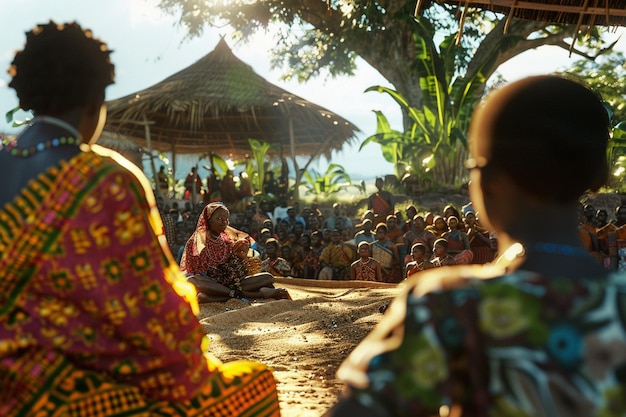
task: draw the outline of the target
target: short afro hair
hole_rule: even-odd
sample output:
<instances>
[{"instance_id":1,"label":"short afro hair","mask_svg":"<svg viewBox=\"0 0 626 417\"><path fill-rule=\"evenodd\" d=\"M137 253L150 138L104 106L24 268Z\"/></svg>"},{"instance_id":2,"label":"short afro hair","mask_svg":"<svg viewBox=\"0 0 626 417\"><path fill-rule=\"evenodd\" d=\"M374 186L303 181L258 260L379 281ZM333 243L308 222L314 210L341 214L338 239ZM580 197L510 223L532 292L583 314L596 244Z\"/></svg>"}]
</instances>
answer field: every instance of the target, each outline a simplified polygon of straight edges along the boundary
<instances>
[{"instance_id":1,"label":"short afro hair","mask_svg":"<svg viewBox=\"0 0 626 417\"><path fill-rule=\"evenodd\" d=\"M16 90L22 110L31 110L36 114L57 114L83 106L95 100L104 99L104 88L114 82L114 68L109 56L111 52L104 43L93 37L91 31L83 29L78 23L57 24L52 21L41 25L26 33L27 40L23 50L17 52L8 71L13 80L8 85Z\"/></svg>"}]
</instances>

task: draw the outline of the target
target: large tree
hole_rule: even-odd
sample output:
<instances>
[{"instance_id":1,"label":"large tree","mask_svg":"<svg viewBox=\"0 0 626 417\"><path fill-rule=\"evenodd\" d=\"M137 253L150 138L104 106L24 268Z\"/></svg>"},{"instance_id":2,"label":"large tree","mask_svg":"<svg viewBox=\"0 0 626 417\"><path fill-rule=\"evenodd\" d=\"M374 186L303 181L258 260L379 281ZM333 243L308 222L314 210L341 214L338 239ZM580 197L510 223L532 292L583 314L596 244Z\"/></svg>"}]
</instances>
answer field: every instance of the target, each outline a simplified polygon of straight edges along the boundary
<instances>
[{"instance_id":1,"label":"large tree","mask_svg":"<svg viewBox=\"0 0 626 417\"><path fill-rule=\"evenodd\" d=\"M626 121L626 103L624 99L626 96L626 58L622 52L614 52L609 55L605 55L594 60L586 59L582 59L573 63L571 67L566 70L566 73L582 79L592 88L601 95L604 101L610 106L612 113L612 123L615 125Z\"/></svg>"},{"instance_id":2,"label":"large tree","mask_svg":"<svg viewBox=\"0 0 626 417\"><path fill-rule=\"evenodd\" d=\"M575 62L565 73L581 79L602 96L602 98L610 109L612 129L611 134L611 140L609 144L609 159L612 169L609 186L622 192L626 191L626 103L624 99L626 95L626 58L623 53L615 52L609 55L602 56L595 60L582 59Z\"/></svg>"},{"instance_id":3,"label":"large tree","mask_svg":"<svg viewBox=\"0 0 626 417\"><path fill-rule=\"evenodd\" d=\"M488 80L500 65L523 52L545 45L551 45L570 49L575 27L512 18L505 33L505 20L503 16L471 10L466 14L460 43L451 50L455 57L441 61L451 67L439 72L450 79L442 80L425 73L424 58L425 42L432 45L451 44L440 40L447 39L458 32L457 6L429 4L421 9L417 20L415 14L415 0L280 0L160 0L160 5L166 12L179 16L180 22L187 29L190 36L197 36L208 26L222 27L228 23L244 38L270 27L277 37L277 45L274 49L273 66L284 68L286 78L297 77L301 82L325 72L332 76L355 73L355 58L360 57L381 73L410 107L423 108L434 83L454 89L454 79L471 79L473 93L478 97L484 92ZM572 49L572 53L591 58L606 51L595 28L584 43ZM424 39L424 21L429 21L434 30L428 33L434 39ZM406 129L413 124L407 108L403 108ZM449 90L451 99L456 96Z\"/></svg>"}]
</instances>

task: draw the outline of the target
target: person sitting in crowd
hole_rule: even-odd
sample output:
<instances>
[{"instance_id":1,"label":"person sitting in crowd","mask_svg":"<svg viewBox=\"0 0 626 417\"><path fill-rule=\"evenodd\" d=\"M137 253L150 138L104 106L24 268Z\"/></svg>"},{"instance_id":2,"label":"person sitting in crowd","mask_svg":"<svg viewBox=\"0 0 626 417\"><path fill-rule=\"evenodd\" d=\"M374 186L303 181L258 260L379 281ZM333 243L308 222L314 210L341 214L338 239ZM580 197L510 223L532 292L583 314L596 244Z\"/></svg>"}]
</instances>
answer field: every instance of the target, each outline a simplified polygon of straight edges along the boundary
<instances>
[{"instance_id":1,"label":"person sitting in crowd","mask_svg":"<svg viewBox=\"0 0 626 417\"><path fill-rule=\"evenodd\" d=\"M272 237L266 240L265 249L265 257L262 261L262 271L271 274L272 276L285 277L289 276L291 273L291 266L288 261L279 255L280 246L278 241Z\"/></svg>"},{"instance_id":2,"label":"person sitting in crowd","mask_svg":"<svg viewBox=\"0 0 626 417\"><path fill-rule=\"evenodd\" d=\"M467 234L461 229L459 219L455 216L449 216L447 220L449 231L443 234L442 237L446 239L448 243L448 253L454 257L457 264L468 264L472 262L473 255Z\"/></svg>"},{"instance_id":3,"label":"person sitting in crowd","mask_svg":"<svg viewBox=\"0 0 626 417\"><path fill-rule=\"evenodd\" d=\"M433 226L435 214L431 211L428 212L426 212L423 217L426 225L426 229L429 230Z\"/></svg>"},{"instance_id":4,"label":"person sitting in crowd","mask_svg":"<svg viewBox=\"0 0 626 417\"><path fill-rule=\"evenodd\" d=\"M323 250L320 256L320 261L321 269L319 275L319 280L348 280L350 276L350 267L355 258L355 252L350 246L345 244L341 239L341 232L336 229L330 232L330 242Z\"/></svg>"},{"instance_id":5,"label":"person sitting in crowd","mask_svg":"<svg viewBox=\"0 0 626 417\"><path fill-rule=\"evenodd\" d=\"M290 269L286 276L293 277L300 277L302 273L301 270L302 266L301 253L297 250L301 248L299 246L293 246L288 243L281 246L279 250L280 250L280 256L290 265Z\"/></svg>"},{"instance_id":6,"label":"person sitting in crowd","mask_svg":"<svg viewBox=\"0 0 626 417\"><path fill-rule=\"evenodd\" d=\"M419 243L423 244L427 250L425 256L428 261L432 256L432 250L436 237L432 232L426 229L426 223L423 217L419 214L413 217L413 231L408 232L403 236L405 247L412 248L414 244ZM405 264L411 261L413 259L405 259ZM406 255L411 256L411 253Z\"/></svg>"},{"instance_id":7,"label":"person sitting in crowd","mask_svg":"<svg viewBox=\"0 0 626 417\"><path fill-rule=\"evenodd\" d=\"M306 227L304 233L311 235L313 233L317 231L320 231L320 219L319 217L316 213L312 212L308 215L307 220L307 222Z\"/></svg>"},{"instance_id":8,"label":"person sitting in crowd","mask_svg":"<svg viewBox=\"0 0 626 417\"><path fill-rule=\"evenodd\" d=\"M392 242L397 245L400 252L400 247L404 246L403 235L404 234L397 224L399 224L396 215L388 215L385 223L387 226L387 238ZM403 257L404 253L400 253Z\"/></svg>"},{"instance_id":9,"label":"person sitting in crowd","mask_svg":"<svg viewBox=\"0 0 626 417\"><path fill-rule=\"evenodd\" d=\"M304 219L300 216L298 214L296 211L295 207L291 206L289 206L287 210L287 216L284 220L288 223L288 230L291 232L296 224L300 224L302 226L301 231L306 227L306 223Z\"/></svg>"},{"instance_id":10,"label":"person sitting in crowd","mask_svg":"<svg viewBox=\"0 0 626 417\"><path fill-rule=\"evenodd\" d=\"M404 278L407 278L416 273L422 271L435 267L426 257L427 250L425 245L421 243L414 243L411 248L411 253L412 261L408 262L405 267L404 274Z\"/></svg>"},{"instance_id":11,"label":"person sitting in crowd","mask_svg":"<svg viewBox=\"0 0 626 417\"><path fill-rule=\"evenodd\" d=\"M198 291L198 302L206 302L225 301L231 298L260 299L280 299L289 298L289 293L285 289L273 287L273 275L263 272L250 275L245 265L233 252L233 243L240 239L249 239L249 236L229 226L230 213L226 206L221 203L209 203L203 210L199 218L195 231L187 242L181 261L180 268L188 277L188 281L195 285Z\"/></svg>"},{"instance_id":12,"label":"person sitting in crowd","mask_svg":"<svg viewBox=\"0 0 626 417\"><path fill-rule=\"evenodd\" d=\"M267 228L262 228L259 234L258 235L258 239L255 240L256 244L256 249L259 253L259 256L262 260L265 256L265 244L268 239L272 237L270 230Z\"/></svg>"},{"instance_id":13,"label":"person sitting in crowd","mask_svg":"<svg viewBox=\"0 0 626 417\"><path fill-rule=\"evenodd\" d=\"M322 242L323 246L326 246L331 243L331 238L332 230L328 229L323 229L322 232ZM341 241L341 234L339 231L339 237Z\"/></svg>"},{"instance_id":14,"label":"person sitting in crowd","mask_svg":"<svg viewBox=\"0 0 626 417\"><path fill-rule=\"evenodd\" d=\"M606 154L610 123L605 105L594 92L575 81L559 76L534 76L517 81L493 92L472 116L469 134L469 170L471 200L487 226L497 234L503 255L489 266L466 265L428 270L407 281L403 293L392 302L380 323L348 357L337 373L350 386L347 394L328 416L432 416L499 415L568 417L576 415L595 416L623 414L624 375L626 336L623 296L626 292L626 273L607 271L583 246L578 234L578 200L587 190L596 191L606 183L609 172Z\"/></svg>"},{"instance_id":15,"label":"person sitting in crowd","mask_svg":"<svg viewBox=\"0 0 626 417\"><path fill-rule=\"evenodd\" d=\"M350 269L350 280L367 281L383 282L381 266L379 262L375 259L371 258L371 245L367 242L361 242L358 246L359 259L352 263Z\"/></svg>"},{"instance_id":16,"label":"person sitting in crowd","mask_svg":"<svg viewBox=\"0 0 626 417\"><path fill-rule=\"evenodd\" d=\"M324 248L323 244L322 233L319 231L314 231L310 237L310 251L305 256L303 264L303 277L309 279L318 279L320 270L321 269L320 258L322 252Z\"/></svg>"},{"instance_id":17,"label":"person sitting in crowd","mask_svg":"<svg viewBox=\"0 0 626 417\"><path fill-rule=\"evenodd\" d=\"M431 262L435 267L439 267L456 265L457 263L456 259L448 253L448 241L444 238L439 238L435 240L433 248L433 259L432 257Z\"/></svg>"},{"instance_id":18,"label":"person sitting in crowd","mask_svg":"<svg viewBox=\"0 0 626 417\"><path fill-rule=\"evenodd\" d=\"M449 227L446 220L443 216L434 216L433 220L433 224L431 226L427 226L427 230L434 234L436 238L443 237L444 234L450 231Z\"/></svg>"},{"instance_id":19,"label":"person sitting in crowd","mask_svg":"<svg viewBox=\"0 0 626 417\"><path fill-rule=\"evenodd\" d=\"M375 220L375 215L373 211L370 209L366 209L368 210L365 210L361 217L361 225L366 221L364 220L368 219L372 221L373 224Z\"/></svg>"},{"instance_id":20,"label":"person sitting in crowd","mask_svg":"<svg viewBox=\"0 0 626 417\"><path fill-rule=\"evenodd\" d=\"M396 245L387 238L387 225L384 223L379 223L376 227L375 236L376 234L376 239L371 246L372 250L372 257L378 261L381 265L383 278L383 282L396 283L402 280L402 269Z\"/></svg>"},{"instance_id":21,"label":"person sitting in crowd","mask_svg":"<svg viewBox=\"0 0 626 417\"><path fill-rule=\"evenodd\" d=\"M587 251L597 258L600 263L604 263L604 257L600 251L599 238L598 240L597 230L594 226L595 222L595 208L589 204L585 205L579 202L579 219L578 232L583 245ZM593 210L593 215L589 216L589 212L591 211L590 206Z\"/></svg>"},{"instance_id":22,"label":"person sitting in crowd","mask_svg":"<svg viewBox=\"0 0 626 417\"><path fill-rule=\"evenodd\" d=\"M402 229L403 234L404 234L410 231L414 231L413 226L413 221L414 217L418 214L417 208L412 204L411 204L406 207L405 211L407 218L402 225L401 229Z\"/></svg>"},{"instance_id":23,"label":"person sitting in crowd","mask_svg":"<svg viewBox=\"0 0 626 417\"><path fill-rule=\"evenodd\" d=\"M442 216L446 222L447 222L450 217L453 216L460 220L461 218L462 220L461 214L457 208L453 205L449 204L444 207L442 214ZM464 225L460 224L460 230L464 230Z\"/></svg>"},{"instance_id":24,"label":"person sitting in crowd","mask_svg":"<svg viewBox=\"0 0 626 417\"><path fill-rule=\"evenodd\" d=\"M493 261L497 249L497 245L494 239L490 235L490 231L481 225L478 220L473 206L470 203L462 207L467 236L470 244L471 250L473 254L472 259L472 264L483 264Z\"/></svg>"},{"instance_id":25,"label":"person sitting in crowd","mask_svg":"<svg viewBox=\"0 0 626 417\"><path fill-rule=\"evenodd\" d=\"M372 243L376 240L376 236L373 232L372 234L373 224L372 220L365 218L361 226L362 230L358 231L354 236L354 241L357 246L362 242Z\"/></svg>"},{"instance_id":26,"label":"person sitting in crowd","mask_svg":"<svg viewBox=\"0 0 626 417\"><path fill-rule=\"evenodd\" d=\"M600 229L607 225L608 221L608 214L607 210L603 209L598 209L596 212L595 216L596 218L595 219L596 229Z\"/></svg>"},{"instance_id":27,"label":"person sitting in crowd","mask_svg":"<svg viewBox=\"0 0 626 417\"><path fill-rule=\"evenodd\" d=\"M306 261L311 255L312 250L311 245L311 236L308 234L302 234L299 240L299 243L302 248L302 257L299 274L294 275L294 277L312 278L310 272L308 276L304 274L309 271L305 271L306 265Z\"/></svg>"},{"instance_id":28,"label":"person sitting in crowd","mask_svg":"<svg viewBox=\"0 0 626 417\"><path fill-rule=\"evenodd\" d=\"M123 416L208 415L219 417L252 415L277 417L280 413L276 385L271 370L261 364L246 360L224 363L208 356L208 339L196 316L199 310L193 289L177 266L167 246L150 181L135 165L117 153L95 144L106 121L105 87L113 83L114 69L107 46L76 22L60 24L52 21L27 32L24 49L16 53L9 70L20 108L35 115L16 139L0 142L0 175L7 180L0 182L0 203L2 308L0 326L0 416Z\"/></svg>"},{"instance_id":29,"label":"person sitting in crowd","mask_svg":"<svg viewBox=\"0 0 626 417\"><path fill-rule=\"evenodd\" d=\"M334 203L332 207L333 207L333 214L326 219L323 225L323 227L331 230L338 229L340 230L347 229L351 230L353 225L352 226L352 221L348 217L344 215L343 210L343 205L340 203Z\"/></svg>"}]
</instances>

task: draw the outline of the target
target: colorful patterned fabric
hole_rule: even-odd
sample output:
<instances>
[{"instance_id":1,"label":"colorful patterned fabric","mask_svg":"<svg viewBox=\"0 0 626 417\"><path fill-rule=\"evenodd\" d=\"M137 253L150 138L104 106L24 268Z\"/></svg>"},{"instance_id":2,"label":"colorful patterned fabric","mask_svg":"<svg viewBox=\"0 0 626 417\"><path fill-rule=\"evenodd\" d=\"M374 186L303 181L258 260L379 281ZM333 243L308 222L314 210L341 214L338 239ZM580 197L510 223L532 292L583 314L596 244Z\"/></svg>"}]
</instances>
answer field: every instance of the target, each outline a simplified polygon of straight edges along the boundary
<instances>
[{"instance_id":1,"label":"colorful patterned fabric","mask_svg":"<svg viewBox=\"0 0 626 417\"><path fill-rule=\"evenodd\" d=\"M471 263L476 264L484 264L493 261L496 251L492 249L490 245L484 241L489 240L489 232L485 231L475 230L469 238L471 248L473 255ZM478 237L479 233L482 237L482 239Z\"/></svg>"},{"instance_id":2,"label":"colorful patterned fabric","mask_svg":"<svg viewBox=\"0 0 626 417\"><path fill-rule=\"evenodd\" d=\"M205 206L198 219L196 229L186 244L180 267L182 271L191 274L195 274L206 273L209 267L214 268L227 261L233 254L233 243L226 231L222 232L218 238L212 238L208 232L209 219L217 209L222 209L229 215L230 213L226 206L220 203L211 203Z\"/></svg>"},{"instance_id":3,"label":"colorful patterned fabric","mask_svg":"<svg viewBox=\"0 0 626 417\"><path fill-rule=\"evenodd\" d=\"M393 242L388 239L382 242L377 239L371 246L372 258L378 261L381 265L382 281L388 283L398 283L403 280L403 273L402 266L393 259L397 257L397 249Z\"/></svg>"},{"instance_id":4,"label":"colorful patterned fabric","mask_svg":"<svg viewBox=\"0 0 626 417\"><path fill-rule=\"evenodd\" d=\"M457 265L468 264L472 263L473 255L474 255L470 248L471 247L467 238L465 234L458 230L444 234L443 237L445 237L448 243L448 252L453 256L455 260Z\"/></svg>"},{"instance_id":5,"label":"colorful patterned fabric","mask_svg":"<svg viewBox=\"0 0 626 417\"><path fill-rule=\"evenodd\" d=\"M369 197L369 207L375 214L377 218L377 222L383 222L386 220L386 216L393 213L393 208L391 193L387 191L379 191Z\"/></svg>"},{"instance_id":6,"label":"colorful patterned fabric","mask_svg":"<svg viewBox=\"0 0 626 417\"><path fill-rule=\"evenodd\" d=\"M436 267L448 266L452 266L456 265L456 261L454 257L450 255L446 255L446 256L442 258L436 257L431 260L431 264L432 264Z\"/></svg>"},{"instance_id":7,"label":"colorful patterned fabric","mask_svg":"<svg viewBox=\"0 0 626 417\"><path fill-rule=\"evenodd\" d=\"M416 273L429 269L433 268L435 266L427 260L423 260L419 262L415 261L409 261L405 267L405 279Z\"/></svg>"},{"instance_id":8,"label":"colorful patterned fabric","mask_svg":"<svg viewBox=\"0 0 626 417\"><path fill-rule=\"evenodd\" d=\"M137 169L118 155L96 146L69 161L50 169L31 182L15 200L0 210L0 374L0 416L120 416L124 415L235 416L277 416L279 411L272 373L263 365L244 362L223 365L207 357L208 340L196 318L197 308L194 289L180 272L167 249L161 221L144 176L131 173Z\"/></svg>"},{"instance_id":9,"label":"colorful patterned fabric","mask_svg":"<svg viewBox=\"0 0 626 417\"><path fill-rule=\"evenodd\" d=\"M442 409L454 416L575 416L626 416L626 273L586 279L567 279L520 271L508 275L481 279L463 278L485 276L487 270L480 265L436 269L420 273L420 278L407 281L406 293L391 304L382 322L354 351L339 369L339 375L352 386L351 397L381 416L434 416Z\"/></svg>"},{"instance_id":10,"label":"colorful patterned fabric","mask_svg":"<svg viewBox=\"0 0 626 417\"><path fill-rule=\"evenodd\" d=\"M371 245L372 257L373 258L380 262L382 268L391 268L393 265L393 251L389 248L392 244L388 239L383 242L377 240Z\"/></svg>"},{"instance_id":11,"label":"colorful patterned fabric","mask_svg":"<svg viewBox=\"0 0 626 417\"><path fill-rule=\"evenodd\" d=\"M362 260L355 261L352 266L355 270L355 276L356 280L367 281L378 281L376 274L376 264L378 261L370 257L367 262L362 262Z\"/></svg>"},{"instance_id":12,"label":"colorful patterned fabric","mask_svg":"<svg viewBox=\"0 0 626 417\"><path fill-rule=\"evenodd\" d=\"M283 277L289 276L291 269L291 267L288 261L281 257L277 257L273 259L267 258L262 261L262 272L268 272L274 276Z\"/></svg>"},{"instance_id":13,"label":"colorful patterned fabric","mask_svg":"<svg viewBox=\"0 0 626 417\"><path fill-rule=\"evenodd\" d=\"M341 243L340 244L330 243L322 250L320 257L320 262L330 265L336 268L343 268L347 267L349 272L349 268L355 257L355 251L348 246Z\"/></svg>"},{"instance_id":14,"label":"colorful patterned fabric","mask_svg":"<svg viewBox=\"0 0 626 417\"><path fill-rule=\"evenodd\" d=\"M203 210L198 220L196 229L186 244L181 261L181 270L188 274L203 274L215 279L219 283L232 289L242 291L241 281L249 274L246 261L236 256L233 249L234 244L226 230L215 239L208 232L208 221L217 209L222 209L229 215L229 211L222 203L209 203Z\"/></svg>"}]
</instances>

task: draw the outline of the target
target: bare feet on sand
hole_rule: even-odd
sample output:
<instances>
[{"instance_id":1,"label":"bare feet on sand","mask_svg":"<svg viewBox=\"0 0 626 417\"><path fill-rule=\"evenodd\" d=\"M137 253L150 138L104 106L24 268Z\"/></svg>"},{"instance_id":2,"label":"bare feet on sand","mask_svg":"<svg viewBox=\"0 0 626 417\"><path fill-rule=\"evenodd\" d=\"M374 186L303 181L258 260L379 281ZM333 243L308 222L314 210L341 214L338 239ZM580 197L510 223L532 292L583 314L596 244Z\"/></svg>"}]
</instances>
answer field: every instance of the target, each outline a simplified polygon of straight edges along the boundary
<instances>
[{"instance_id":1,"label":"bare feet on sand","mask_svg":"<svg viewBox=\"0 0 626 417\"><path fill-rule=\"evenodd\" d=\"M283 288L271 288L263 287L259 291L265 299L287 299L292 300L287 290Z\"/></svg>"}]
</instances>

